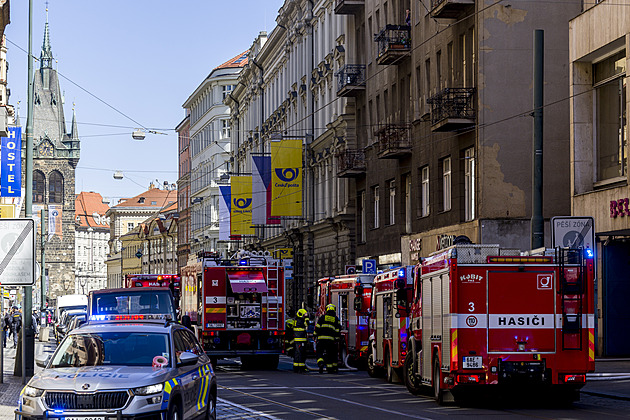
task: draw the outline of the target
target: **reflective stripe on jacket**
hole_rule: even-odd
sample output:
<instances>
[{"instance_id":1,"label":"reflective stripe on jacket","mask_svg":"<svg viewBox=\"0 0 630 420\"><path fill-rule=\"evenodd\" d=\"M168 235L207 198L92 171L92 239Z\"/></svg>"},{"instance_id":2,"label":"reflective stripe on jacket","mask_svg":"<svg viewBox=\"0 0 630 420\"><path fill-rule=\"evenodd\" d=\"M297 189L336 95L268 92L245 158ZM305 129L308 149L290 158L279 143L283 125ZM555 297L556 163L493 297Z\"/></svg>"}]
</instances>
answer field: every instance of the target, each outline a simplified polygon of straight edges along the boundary
<instances>
[{"instance_id":1,"label":"reflective stripe on jacket","mask_svg":"<svg viewBox=\"0 0 630 420\"><path fill-rule=\"evenodd\" d=\"M337 340L340 335L340 331L341 327L340 322L337 316L333 314L326 313L319 318L315 327L315 337L319 340Z\"/></svg>"}]
</instances>

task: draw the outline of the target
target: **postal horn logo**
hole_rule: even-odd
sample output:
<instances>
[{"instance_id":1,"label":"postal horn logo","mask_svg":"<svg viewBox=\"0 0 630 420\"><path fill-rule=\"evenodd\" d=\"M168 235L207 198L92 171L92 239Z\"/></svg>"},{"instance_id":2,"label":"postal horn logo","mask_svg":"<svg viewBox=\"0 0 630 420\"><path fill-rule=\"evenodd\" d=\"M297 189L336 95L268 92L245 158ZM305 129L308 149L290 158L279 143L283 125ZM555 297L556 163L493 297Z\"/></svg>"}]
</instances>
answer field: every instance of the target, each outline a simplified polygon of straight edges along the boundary
<instances>
[{"instance_id":1,"label":"postal horn logo","mask_svg":"<svg viewBox=\"0 0 630 420\"><path fill-rule=\"evenodd\" d=\"M240 209L245 209L249 207L251 205L252 199L250 198L244 199L246 198L237 198L239 199L235 199L234 202L235 206Z\"/></svg>"},{"instance_id":2,"label":"postal horn logo","mask_svg":"<svg viewBox=\"0 0 630 420\"><path fill-rule=\"evenodd\" d=\"M276 175L281 181L286 182L290 182L294 180L298 177L299 173L299 168L276 168L275 171Z\"/></svg>"}]
</instances>

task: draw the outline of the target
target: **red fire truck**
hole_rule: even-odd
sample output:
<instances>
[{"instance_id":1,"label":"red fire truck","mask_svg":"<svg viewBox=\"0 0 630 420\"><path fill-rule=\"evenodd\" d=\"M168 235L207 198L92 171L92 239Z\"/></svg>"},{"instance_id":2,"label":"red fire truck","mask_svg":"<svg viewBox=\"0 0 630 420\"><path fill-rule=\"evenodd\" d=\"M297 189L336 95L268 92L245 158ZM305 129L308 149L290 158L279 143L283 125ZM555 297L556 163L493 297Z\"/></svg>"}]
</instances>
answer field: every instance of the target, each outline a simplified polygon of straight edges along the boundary
<instances>
[{"instance_id":1,"label":"red fire truck","mask_svg":"<svg viewBox=\"0 0 630 420\"><path fill-rule=\"evenodd\" d=\"M124 288L141 287L168 287L171 291L176 305L178 305L180 296L180 276L175 274L127 274L125 277L125 281Z\"/></svg>"},{"instance_id":2,"label":"red fire truck","mask_svg":"<svg viewBox=\"0 0 630 420\"><path fill-rule=\"evenodd\" d=\"M367 355L369 335L368 321L374 274L354 274L323 278L318 281L318 301L319 305L317 315L318 317L324 313L327 305L332 303L336 306L337 314L340 320L341 328L340 359L346 366L349 362L356 366L361 366L367 362Z\"/></svg>"},{"instance_id":3,"label":"red fire truck","mask_svg":"<svg viewBox=\"0 0 630 420\"><path fill-rule=\"evenodd\" d=\"M508 385L524 385L540 389L548 385L550 393L569 401L579 397L579 389L585 384L586 374L594 371L594 274L593 251L589 249L545 249L525 253L511 249L502 249L497 245L479 245L468 244L454 246L433 254L416 267L410 318L404 373L405 384L413 394L423 385L432 386L437 402L446 401L479 389L504 388Z\"/></svg>"},{"instance_id":4,"label":"red fire truck","mask_svg":"<svg viewBox=\"0 0 630 420\"><path fill-rule=\"evenodd\" d=\"M198 263L191 264L182 271L185 275L184 286L182 293L182 313L190 315L200 340L203 344L207 354L213 359L229 357L241 357L242 368L261 367L276 368L282 351L282 340L284 332L284 310L283 306L285 294L284 270L277 260L262 256L247 256L239 260L226 261L213 257L202 257Z\"/></svg>"},{"instance_id":5,"label":"red fire truck","mask_svg":"<svg viewBox=\"0 0 630 420\"><path fill-rule=\"evenodd\" d=\"M373 377L380 376L384 371L388 382L395 382L399 380L405 360L409 322L406 311L406 304L411 296L414 266L406 266L391 269L377 275L374 280L371 303L370 334L370 351L368 357L368 374Z\"/></svg>"}]
</instances>

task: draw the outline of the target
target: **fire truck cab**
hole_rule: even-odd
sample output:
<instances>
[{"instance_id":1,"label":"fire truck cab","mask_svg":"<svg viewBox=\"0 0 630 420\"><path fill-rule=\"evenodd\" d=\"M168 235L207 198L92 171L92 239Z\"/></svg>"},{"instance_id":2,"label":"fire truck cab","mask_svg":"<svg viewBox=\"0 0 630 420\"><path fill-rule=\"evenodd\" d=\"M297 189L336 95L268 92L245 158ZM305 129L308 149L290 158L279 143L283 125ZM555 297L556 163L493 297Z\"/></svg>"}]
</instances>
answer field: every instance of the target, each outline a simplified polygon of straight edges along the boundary
<instances>
[{"instance_id":1,"label":"fire truck cab","mask_svg":"<svg viewBox=\"0 0 630 420\"><path fill-rule=\"evenodd\" d=\"M369 329L368 324L371 294L374 275L370 274L353 274L333 277L328 277L318 280L318 317L325 313L327 304L334 304L341 324L341 338L339 355L343 364L347 365L349 362L356 366L363 365L367 360L367 353L369 341Z\"/></svg>"},{"instance_id":2,"label":"fire truck cab","mask_svg":"<svg viewBox=\"0 0 630 420\"><path fill-rule=\"evenodd\" d=\"M481 389L503 389L515 385L533 389L549 389L551 393L567 400L579 398L579 389L585 384L586 374L594 371L594 274L593 251L589 249L543 249L527 252L490 245L467 244L454 246L433 254L418 265L415 273L404 376L409 392L416 393L422 385L433 387L434 398L439 402L457 398Z\"/></svg>"},{"instance_id":3,"label":"fire truck cab","mask_svg":"<svg viewBox=\"0 0 630 420\"><path fill-rule=\"evenodd\" d=\"M200 340L204 346L206 352L213 360L230 357L240 357L243 368L267 366L276 369L282 349L282 339L284 332L284 304L285 289L283 268L277 261L267 257L248 257L237 260L223 260L215 257L209 258L203 257L196 263L190 264L181 271L185 274L182 301L183 314L189 315Z\"/></svg>"},{"instance_id":4,"label":"fire truck cab","mask_svg":"<svg viewBox=\"0 0 630 420\"><path fill-rule=\"evenodd\" d=\"M388 270L376 275L372 290L370 328L370 351L368 357L368 374L373 377L379 376L384 372L388 382L395 382L400 380L407 348L408 324L408 309L407 304L411 295L413 280L414 266L405 266Z\"/></svg>"}]
</instances>

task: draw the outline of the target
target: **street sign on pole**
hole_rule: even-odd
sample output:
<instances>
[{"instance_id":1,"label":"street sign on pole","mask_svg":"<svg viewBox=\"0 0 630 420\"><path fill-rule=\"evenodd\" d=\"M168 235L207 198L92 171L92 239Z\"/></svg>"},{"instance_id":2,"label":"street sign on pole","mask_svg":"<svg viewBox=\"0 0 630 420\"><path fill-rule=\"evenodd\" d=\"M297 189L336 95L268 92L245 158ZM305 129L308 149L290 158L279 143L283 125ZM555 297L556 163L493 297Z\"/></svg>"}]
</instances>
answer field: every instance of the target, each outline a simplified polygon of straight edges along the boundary
<instances>
[{"instance_id":1,"label":"street sign on pole","mask_svg":"<svg viewBox=\"0 0 630 420\"><path fill-rule=\"evenodd\" d=\"M356 274L356 266L354 265L346 265L345 268L345 274L349 275L354 274Z\"/></svg>"},{"instance_id":2,"label":"street sign on pole","mask_svg":"<svg viewBox=\"0 0 630 420\"><path fill-rule=\"evenodd\" d=\"M593 217L553 217L551 222L552 228L553 247L561 247L576 248L580 247L587 248L594 250L595 246L594 221Z\"/></svg>"},{"instance_id":3,"label":"street sign on pole","mask_svg":"<svg viewBox=\"0 0 630 420\"><path fill-rule=\"evenodd\" d=\"M374 259L366 259L362 260L362 272L365 274L377 274L377 269L376 260Z\"/></svg>"},{"instance_id":4,"label":"street sign on pole","mask_svg":"<svg viewBox=\"0 0 630 420\"><path fill-rule=\"evenodd\" d=\"M0 219L0 283L4 286L10 285L15 286L32 286L35 281L35 244L34 219Z\"/></svg>"}]
</instances>

